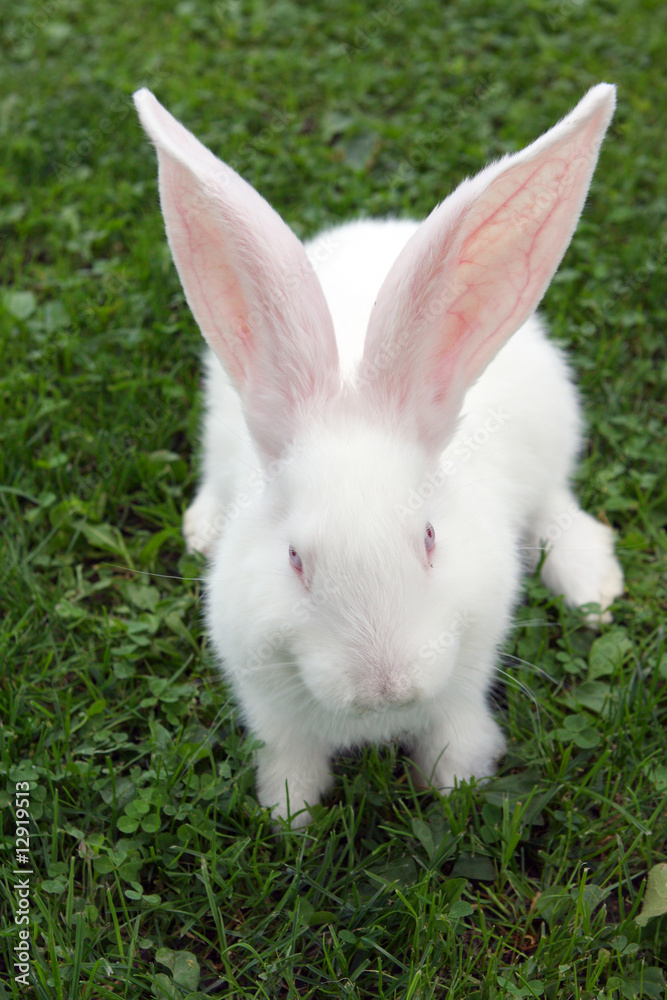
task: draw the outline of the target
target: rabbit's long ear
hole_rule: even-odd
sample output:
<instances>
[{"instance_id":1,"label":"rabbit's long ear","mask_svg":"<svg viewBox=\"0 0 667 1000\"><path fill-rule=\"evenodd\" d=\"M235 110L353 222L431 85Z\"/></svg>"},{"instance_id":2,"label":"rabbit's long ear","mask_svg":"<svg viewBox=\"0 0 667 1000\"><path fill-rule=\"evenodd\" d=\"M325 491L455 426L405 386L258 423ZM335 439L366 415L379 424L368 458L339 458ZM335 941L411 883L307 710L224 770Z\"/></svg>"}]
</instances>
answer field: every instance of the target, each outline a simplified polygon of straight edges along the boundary
<instances>
[{"instance_id":1,"label":"rabbit's long ear","mask_svg":"<svg viewBox=\"0 0 667 1000\"><path fill-rule=\"evenodd\" d=\"M150 91L141 88L133 97L142 123L158 152L160 200L170 247L189 304L202 333L223 364L240 394L249 428L266 456L278 455L292 438L300 409L309 402L333 391L338 382L338 356L331 317L321 288L300 241L264 199L229 167L219 160L164 109Z\"/></svg>"},{"instance_id":2,"label":"rabbit's long ear","mask_svg":"<svg viewBox=\"0 0 667 1000\"><path fill-rule=\"evenodd\" d=\"M367 391L415 422L423 443L438 449L451 432L465 392L507 340L534 313L570 241L584 203L601 144L615 105L615 87L604 83L592 88L569 115L522 152L507 156L464 182L427 218L402 251L381 288L369 322L362 369L362 383Z\"/></svg>"}]
</instances>

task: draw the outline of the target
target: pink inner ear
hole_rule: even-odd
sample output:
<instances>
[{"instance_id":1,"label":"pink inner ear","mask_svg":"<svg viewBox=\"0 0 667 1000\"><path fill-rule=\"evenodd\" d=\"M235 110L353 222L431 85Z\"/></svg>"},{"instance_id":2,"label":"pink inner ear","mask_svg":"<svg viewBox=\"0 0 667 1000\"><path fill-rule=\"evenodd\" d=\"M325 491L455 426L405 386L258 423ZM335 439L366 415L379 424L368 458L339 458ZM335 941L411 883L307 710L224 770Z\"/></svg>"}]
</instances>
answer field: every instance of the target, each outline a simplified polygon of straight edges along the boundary
<instances>
[{"instance_id":1,"label":"pink inner ear","mask_svg":"<svg viewBox=\"0 0 667 1000\"><path fill-rule=\"evenodd\" d=\"M248 360L253 350L252 336L247 324L247 303L236 274L230 248L220 237L219 224L216 220L212 205L200 195L192 196L192 174L172 158L164 156L160 162L160 182L164 216L168 222L171 250L179 269L187 297L202 333L216 353L224 359L228 372L238 386L245 382Z\"/></svg>"},{"instance_id":2,"label":"pink inner ear","mask_svg":"<svg viewBox=\"0 0 667 1000\"><path fill-rule=\"evenodd\" d=\"M338 356L332 321L321 286L298 239L262 197L230 168L221 162L163 108L148 91L139 91L134 97L143 123L158 151L161 204L171 249L189 305L205 337L220 359L240 393L251 432L264 452L276 455L289 442L298 414L307 402L338 387Z\"/></svg>"},{"instance_id":3,"label":"pink inner ear","mask_svg":"<svg viewBox=\"0 0 667 1000\"><path fill-rule=\"evenodd\" d=\"M534 169L519 168L509 172L486 197L478 221L473 207L470 221L473 227L463 244L458 267L468 278L467 288L448 310L453 322L452 336L456 345L466 336L468 347L464 348L466 381L472 381L496 352L498 343L522 324L534 310L555 271L554 247L566 247L571 237L573 215L577 219L580 209L580 187L570 165L562 158L556 156L535 165ZM490 269L502 278L489 281Z\"/></svg>"},{"instance_id":4,"label":"pink inner ear","mask_svg":"<svg viewBox=\"0 0 667 1000\"><path fill-rule=\"evenodd\" d=\"M422 225L403 250L382 287L370 319L363 364L385 398L391 397L401 408L409 404L429 439L451 421L466 388L478 377L503 344L534 312L571 238L586 195L604 132L613 111L614 88L601 84L590 92L569 116L525 150L488 167L475 178L464 182Z\"/></svg>"}]
</instances>

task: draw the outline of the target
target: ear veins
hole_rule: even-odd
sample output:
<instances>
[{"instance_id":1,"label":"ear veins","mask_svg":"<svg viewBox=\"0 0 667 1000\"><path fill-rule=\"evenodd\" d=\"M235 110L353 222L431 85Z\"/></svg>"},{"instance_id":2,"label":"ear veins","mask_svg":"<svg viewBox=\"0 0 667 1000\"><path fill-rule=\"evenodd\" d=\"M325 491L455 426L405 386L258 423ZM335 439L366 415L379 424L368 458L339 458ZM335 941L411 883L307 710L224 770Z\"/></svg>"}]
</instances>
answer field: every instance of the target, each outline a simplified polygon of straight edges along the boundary
<instances>
[{"instance_id":1,"label":"ear veins","mask_svg":"<svg viewBox=\"0 0 667 1000\"><path fill-rule=\"evenodd\" d=\"M490 225L501 226L503 234L507 232L508 223L513 228L527 230L533 221L539 222L524 248L516 247L516 252L525 257L525 268L520 269L524 277L521 288L517 289L512 309L496 324L476 346L464 363L467 378L472 378L483 362L489 342L492 342L503 325L511 325L512 316L522 312L522 304L526 296L526 290L536 286L535 275L546 269L539 266L540 238L560 208L567 207L567 200L576 184L566 160L555 156L550 161L537 165L534 171L500 204L476 226L464 245L461 263L475 264L476 236ZM536 185L535 178L542 172L550 172L553 178L554 164L563 164L560 175L555 177L552 184L545 184L543 197L538 195L528 204L513 212L511 206L524 193ZM548 265L541 280L546 284L553 267ZM548 212L544 213L544 201L547 197L554 202ZM475 283L468 283L468 293L475 289ZM536 259L538 267L532 269L529 262ZM493 238L483 241L493 247ZM538 219L534 219L536 206L538 210ZM500 250L503 241L499 240L498 245ZM450 315L458 315L451 309ZM583 158L582 153L574 159ZM512 272L508 268L508 279ZM457 333L456 340L463 335ZM465 291L458 299L465 296Z\"/></svg>"}]
</instances>

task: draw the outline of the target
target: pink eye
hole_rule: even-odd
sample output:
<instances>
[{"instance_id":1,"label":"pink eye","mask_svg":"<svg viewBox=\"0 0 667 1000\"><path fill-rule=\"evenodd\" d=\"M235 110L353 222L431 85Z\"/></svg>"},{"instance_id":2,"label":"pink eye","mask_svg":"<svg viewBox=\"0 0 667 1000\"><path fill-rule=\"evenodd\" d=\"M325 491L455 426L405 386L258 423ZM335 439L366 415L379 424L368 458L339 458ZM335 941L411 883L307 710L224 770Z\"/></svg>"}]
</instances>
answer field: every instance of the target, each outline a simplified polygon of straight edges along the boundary
<instances>
[{"instance_id":1,"label":"pink eye","mask_svg":"<svg viewBox=\"0 0 667 1000\"><path fill-rule=\"evenodd\" d=\"M289 549L289 557L290 561L293 566L298 572L302 572L303 568L302 562L301 558L298 553L294 547L290 546Z\"/></svg>"},{"instance_id":2,"label":"pink eye","mask_svg":"<svg viewBox=\"0 0 667 1000\"><path fill-rule=\"evenodd\" d=\"M433 526L427 521L425 532L425 537L424 539L426 552L429 553L431 552L435 544L435 532Z\"/></svg>"}]
</instances>

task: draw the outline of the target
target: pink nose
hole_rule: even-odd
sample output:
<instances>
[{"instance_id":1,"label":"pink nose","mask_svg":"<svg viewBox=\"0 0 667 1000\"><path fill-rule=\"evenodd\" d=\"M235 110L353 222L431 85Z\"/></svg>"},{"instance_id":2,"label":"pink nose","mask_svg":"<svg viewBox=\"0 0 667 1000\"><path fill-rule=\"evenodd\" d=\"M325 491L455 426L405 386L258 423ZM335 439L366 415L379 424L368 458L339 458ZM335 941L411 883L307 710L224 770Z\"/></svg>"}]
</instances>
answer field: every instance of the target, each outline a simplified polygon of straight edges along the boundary
<instances>
[{"instance_id":1,"label":"pink nose","mask_svg":"<svg viewBox=\"0 0 667 1000\"><path fill-rule=\"evenodd\" d=\"M404 706L415 702L420 695L416 683L409 677L398 673L394 675L371 678L355 696L354 703L357 708L363 711L380 711L385 708Z\"/></svg>"}]
</instances>

